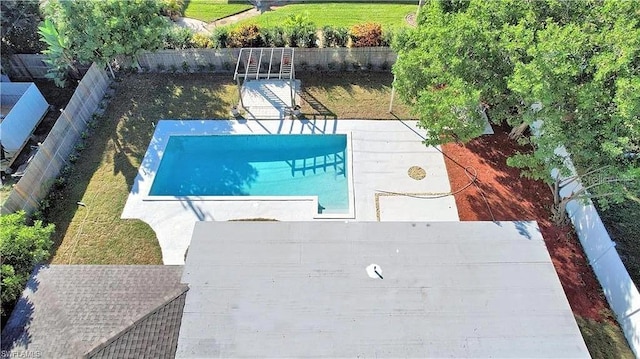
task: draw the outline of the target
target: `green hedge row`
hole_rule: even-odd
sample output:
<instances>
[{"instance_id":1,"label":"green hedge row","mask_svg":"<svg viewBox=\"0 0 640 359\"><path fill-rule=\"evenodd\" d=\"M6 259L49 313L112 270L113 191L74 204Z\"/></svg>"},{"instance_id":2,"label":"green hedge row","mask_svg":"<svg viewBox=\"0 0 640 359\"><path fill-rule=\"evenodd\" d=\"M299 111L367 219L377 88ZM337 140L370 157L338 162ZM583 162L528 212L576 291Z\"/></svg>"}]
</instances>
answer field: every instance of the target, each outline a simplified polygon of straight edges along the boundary
<instances>
[{"instance_id":1,"label":"green hedge row","mask_svg":"<svg viewBox=\"0 0 640 359\"><path fill-rule=\"evenodd\" d=\"M282 3L290 4L297 3L376 3L399 4L413 4L417 5L419 2L419 0L286 0ZM246 0L228 0L227 3L232 4L248 4L253 5L250 1Z\"/></svg>"},{"instance_id":2,"label":"green hedge row","mask_svg":"<svg viewBox=\"0 0 640 359\"><path fill-rule=\"evenodd\" d=\"M329 26L318 29L310 23L301 22L265 28L252 24L246 25L233 29L226 27L216 28L211 36L199 33L193 33L190 29L173 27L165 34L164 49L213 48L258 47L303 47L307 48L320 47L354 47L389 46L393 35L392 30L383 30L381 25L376 23L357 24L350 28Z\"/></svg>"}]
</instances>

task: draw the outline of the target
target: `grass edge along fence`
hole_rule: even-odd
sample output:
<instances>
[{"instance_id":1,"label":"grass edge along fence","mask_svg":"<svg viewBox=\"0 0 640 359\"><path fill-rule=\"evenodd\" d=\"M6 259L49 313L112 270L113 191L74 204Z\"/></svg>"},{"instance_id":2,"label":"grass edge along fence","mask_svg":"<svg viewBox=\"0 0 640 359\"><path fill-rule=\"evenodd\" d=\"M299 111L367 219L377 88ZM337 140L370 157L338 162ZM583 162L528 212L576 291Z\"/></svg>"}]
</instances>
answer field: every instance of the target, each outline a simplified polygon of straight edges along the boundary
<instances>
[{"instance_id":1,"label":"grass edge along fence","mask_svg":"<svg viewBox=\"0 0 640 359\"><path fill-rule=\"evenodd\" d=\"M335 47L333 48L295 48L294 63L296 72L302 72L319 70L326 71L364 70L381 71L390 71L398 56L390 47L365 47L351 48ZM149 72L212 72L233 73L241 48L223 48L221 49L195 49L173 50L161 50L154 52L144 52L137 57L140 67ZM272 48L260 48L268 60Z\"/></svg>"},{"instance_id":2,"label":"grass edge along fence","mask_svg":"<svg viewBox=\"0 0 640 359\"><path fill-rule=\"evenodd\" d=\"M75 150L76 145L84 132L93 114L97 109L105 94L110 82L106 72L94 63L89 69L80 82L66 108L62 111L55 124L47 136L44 142L39 145L39 150L28 166L23 177L16 183L0 209L0 213L10 213L21 210L31 213L38 209L41 201L46 197L53 183L63 168L69 164L69 157Z\"/></svg>"}]
</instances>

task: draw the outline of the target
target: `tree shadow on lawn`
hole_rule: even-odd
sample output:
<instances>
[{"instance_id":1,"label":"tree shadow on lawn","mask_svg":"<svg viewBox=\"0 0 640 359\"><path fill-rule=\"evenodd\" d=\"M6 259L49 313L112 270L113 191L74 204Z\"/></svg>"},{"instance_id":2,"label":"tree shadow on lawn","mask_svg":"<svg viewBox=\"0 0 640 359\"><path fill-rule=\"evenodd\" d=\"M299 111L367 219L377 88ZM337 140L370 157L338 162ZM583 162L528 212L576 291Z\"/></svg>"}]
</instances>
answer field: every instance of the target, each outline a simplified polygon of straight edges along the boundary
<instances>
[{"instance_id":1,"label":"tree shadow on lawn","mask_svg":"<svg viewBox=\"0 0 640 359\"><path fill-rule=\"evenodd\" d=\"M348 94L353 94L354 88L359 87L367 91L384 90L390 90L394 79L392 72L345 71L339 72L309 72L297 75L297 78L301 80L303 86L314 87L327 91L337 87L344 89Z\"/></svg>"},{"instance_id":2,"label":"tree shadow on lawn","mask_svg":"<svg viewBox=\"0 0 640 359\"><path fill-rule=\"evenodd\" d=\"M223 117L232 102L228 93L232 82L224 78L202 74L187 75L148 74L123 77L117 86L117 92L84 149L69 176L68 185L61 189L57 199L48 211L48 220L56 224L52 262L59 262L78 244L66 242L78 242L78 232L95 240L95 244L107 251L112 244L126 251L128 247L135 254L127 253L120 259L111 257L108 252L104 256L123 263L161 263L160 249L154 231L141 221L120 219L121 211L133 186L137 172L154 130L153 123L165 118ZM108 226L113 226L118 234L121 226L131 226L131 236L126 238L111 238ZM79 213L78 201L84 202L90 210L90 217L85 219L85 212ZM84 261L94 262L101 261L89 255ZM62 246L65 252L58 253ZM154 253L143 254L145 250Z\"/></svg>"},{"instance_id":3,"label":"tree shadow on lawn","mask_svg":"<svg viewBox=\"0 0 640 359\"><path fill-rule=\"evenodd\" d=\"M114 141L115 148L114 163L114 174L121 173L127 180L129 192L133 189L135 179L154 132L158 121L165 119L206 119L217 118L226 119L227 113L233 103L227 100L231 82L225 77L200 74L196 75L186 74L166 75L154 74L145 76L139 75L133 79L143 82L156 90L143 93L139 97L130 99L130 110L121 115L117 129L117 137Z\"/></svg>"},{"instance_id":4,"label":"tree shadow on lawn","mask_svg":"<svg viewBox=\"0 0 640 359\"><path fill-rule=\"evenodd\" d=\"M306 93L312 96L315 101L319 102L340 118L369 119L394 119L392 115L388 113L388 107L391 96L393 74L386 72L373 73L326 72L304 74L299 77ZM396 113L409 118L409 108L396 98L394 109ZM308 106L303 105L303 112L314 111L318 114L321 113L314 109L310 101Z\"/></svg>"}]
</instances>

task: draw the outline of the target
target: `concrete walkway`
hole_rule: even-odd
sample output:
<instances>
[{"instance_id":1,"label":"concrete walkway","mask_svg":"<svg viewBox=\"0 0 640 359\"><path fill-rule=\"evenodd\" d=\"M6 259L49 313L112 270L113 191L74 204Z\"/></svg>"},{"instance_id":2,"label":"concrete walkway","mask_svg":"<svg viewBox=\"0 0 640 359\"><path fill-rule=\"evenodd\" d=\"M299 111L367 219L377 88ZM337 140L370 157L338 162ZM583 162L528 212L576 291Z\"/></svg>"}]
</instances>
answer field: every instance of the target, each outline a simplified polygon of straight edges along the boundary
<instances>
[{"instance_id":1,"label":"concrete walkway","mask_svg":"<svg viewBox=\"0 0 640 359\"><path fill-rule=\"evenodd\" d=\"M177 26L188 28L197 33L211 34L214 28L232 24L242 20L260 15L262 12L254 8L233 15L222 18L209 23L197 19L182 17L173 22Z\"/></svg>"},{"instance_id":2,"label":"concrete walkway","mask_svg":"<svg viewBox=\"0 0 640 359\"><path fill-rule=\"evenodd\" d=\"M292 95L294 96L301 87L300 80L294 80L291 82L288 80L275 80L246 81L241 88L242 101L246 112L245 118L250 119L284 119L288 117L287 110L293 107L293 100ZM300 99L296 99L296 103L300 103Z\"/></svg>"},{"instance_id":3,"label":"concrete walkway","mask_svg":"<svg viewBox=\"0 0 640 359\"><path fill-rule=\"evenodd\" d=\"M208 24L203 21L195 19L181 17L174 21L174 25L177 26L190 29L195 33L201 33L210 34L209 28L207 28Z\"/></svg>"},{"instance_id":4,"label":"concrete walkway","mask_svg":"<svg viewBox=\"0 0 640 359\"><path fill-rule=\"evenodd\" d=\"M212 22L207 25L207 29L210 31L217 27L229 25L245 19L257 16L261 14L261 12L255 8L253 8L246 11L230 16L220 19L216 20Z\"/></svg>"}]
</instances>

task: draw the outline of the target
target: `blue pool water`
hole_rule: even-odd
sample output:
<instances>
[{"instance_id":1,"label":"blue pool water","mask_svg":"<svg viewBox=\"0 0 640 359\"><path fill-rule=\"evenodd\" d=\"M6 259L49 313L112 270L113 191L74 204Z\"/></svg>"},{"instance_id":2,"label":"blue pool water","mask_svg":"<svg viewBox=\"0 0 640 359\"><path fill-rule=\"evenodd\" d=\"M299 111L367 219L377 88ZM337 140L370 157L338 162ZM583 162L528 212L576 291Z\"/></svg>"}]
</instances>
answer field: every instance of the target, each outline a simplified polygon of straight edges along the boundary
<instances>
[{"instance_id":1,"label":"blue pool water","mask_svg":"<svg viewBox=\"0 0 640 359\"><path fill-rule=\"evenodd\" d=\"M171 136L166 147L149 194L153 196L318 196L319 213L346 213L349 209L347 170L347 135L208 135L206 136Z\"/></svg>"}]
</instances>

